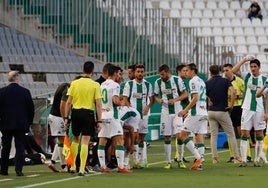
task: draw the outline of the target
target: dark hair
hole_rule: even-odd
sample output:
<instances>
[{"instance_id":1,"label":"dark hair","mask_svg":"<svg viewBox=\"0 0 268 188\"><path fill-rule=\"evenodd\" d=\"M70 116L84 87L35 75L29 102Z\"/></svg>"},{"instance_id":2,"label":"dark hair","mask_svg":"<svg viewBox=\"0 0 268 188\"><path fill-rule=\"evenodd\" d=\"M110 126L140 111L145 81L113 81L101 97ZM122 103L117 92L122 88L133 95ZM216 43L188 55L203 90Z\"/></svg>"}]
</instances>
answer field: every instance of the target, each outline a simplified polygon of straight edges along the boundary
<instances>
[{"instance_id":1,"label":"dark hair","mask_svg":"<svg viewBox=\"0 0 268 188\"><path fill-rule=\"evenodd\" d=\"M124 71L118 66L113 65L109 67L108 72L108 76L113 76L114 74L115 73L119 71Z\"/></svg>"},{"instance_id":2,"label":"dark hair","mask_svg":"<svg viewBox=\"0 0 268 188\"><path fill-rule=\"evenodd\" d=\"M176 71L177 73L183 69L186 65L184 64L180 64L182 65L178 65L176 68Z\"/></svg>"},{"instance_id":3,"label":"dark hair","mask_svg":"<svg viewBox=\"0 0 268 188\"><path fill-rule=\"evenodd\" d=\"M250 64L255 63L259 68L260 66L260 61L258 59L254 59L250 61Z\"/></svg>"},{"instance_id":4,"label":"dark hair","mask_svg":"<svg viewBox=\"0 0 268 188\"><path fill-rule=\"evenodd\" d=\"M112 63L106 63L103 67L102 71L103 73L107 73L109 68L114 65L110 64Z\"/></svg>"},{"instance_id":5,"label":"dark hair","mask_svg":"<svg viewBox=\"0 0 268 188\"><path fill-rule=\"evenodd\" d=\"M141 68L145 69L145 66L141 64L137 64L136 66L135 64L135 71L137 68Z\"/></svg>"},{"instance_id":6,"label":"dark hair","mask_svg":"<svg viewBox=\"0 0 268 188\"><path fill-rule=\"evenodd\" d=\"M196 65L194 63L191 63L186 65L190 70L194 70L194 71L197 75L198 71Z\"/></svg>"},{"instance_id":7,"label":"dark hair","mask_svg":"<svg viewBox=\"0 0 268 188\"><path fill-rule=\"evenodd\" d=\"M218 75L220 72L220 67L217 65L211 65L209 69L211 74L214 75Z\"/></svg>"},{"instance_id":8,"label":"dark hair","mask_svg":"<svg viewBox=\"0 0 268 188\"><path fill-rule=\"evenodd\" d=\"M131 64L133 65L129 65L128 68L128 69L135 70L135 68L136 64Z\"/></svg>"},{"instance_id":9,"label":"dark hair","mask_svg":"<svg viewBox=\"0 0 268 188\"><path fill-rule=\"evenodd\" d=\"M158 68L158 72L165 71L165 72L169 72L169 70L170 70L168 65L164 64L162 65Z\"/></svg>"},{"instance_id":10,"label":"dark hair","mask_svg":"<svg viewBox=\"0 0 268 188\"><path fill-rule=\"evenodd\" d=\"M233 68L233 65L229 63L227 63L222 66L224 67L228 67Z\"/></svg>"},{"instance_id":11,"label":"dark hair","mask_svg":"<svg viewBox=\"0 0 268 188\"><path fill-rule=\"evenodd\" d=\"M90 61L86 61L84 64L83 69L84 73L89 74L93 72L94 68L94 63Z\"/></svg>"}]
</instances>

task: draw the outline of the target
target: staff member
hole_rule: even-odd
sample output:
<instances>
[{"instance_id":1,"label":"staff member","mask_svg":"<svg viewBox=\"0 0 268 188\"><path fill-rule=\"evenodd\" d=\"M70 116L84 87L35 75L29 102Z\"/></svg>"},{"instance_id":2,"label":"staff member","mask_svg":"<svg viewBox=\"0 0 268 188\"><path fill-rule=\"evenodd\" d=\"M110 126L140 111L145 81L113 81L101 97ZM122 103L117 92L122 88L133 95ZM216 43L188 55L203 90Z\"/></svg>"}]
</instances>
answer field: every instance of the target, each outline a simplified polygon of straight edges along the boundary
<instances>
[{"instance_id":1,"label":"staff member","mask_svg":"<svg viewBox=\"0 0 268 188\"><path fill-rule=\"evenodd\" d=\"M19 85L19 75L17 71L12 71L8 73L8 80L10 83L9 85L0 89L0 129L2 133L2 145L3 147L1 153L1 168L0 175L8 175L8 164L9 156L11 148L11 141L14 136L16 152L15 157L15 170L17 176L22 176L24 175L22 171L23 170L24 156L24 151L25 133L29 132L29 127L31 123L32 125L34 114L34 106L33 102L32 97L29 90Z\"/></svg>"}]
</instances>

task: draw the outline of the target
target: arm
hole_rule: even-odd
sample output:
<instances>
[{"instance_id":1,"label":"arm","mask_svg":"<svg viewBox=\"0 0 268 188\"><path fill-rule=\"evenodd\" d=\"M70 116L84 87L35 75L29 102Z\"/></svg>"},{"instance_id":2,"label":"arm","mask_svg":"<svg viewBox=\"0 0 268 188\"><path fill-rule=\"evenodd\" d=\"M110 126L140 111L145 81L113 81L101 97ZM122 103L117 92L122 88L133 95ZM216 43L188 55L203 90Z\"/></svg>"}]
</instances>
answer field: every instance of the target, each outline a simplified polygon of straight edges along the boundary
<instances>
[{"instance_id":1,"label":"arm","mask_svg":"<svg viewBox=\"0 0 268 188\"><path fill-rule=\"evenodd\" d=\"M225 109L231 110L233 108L235 100L235 95L236 97L235 92L235 90L233 86L229 86L228 91L229 89L230 97L230 106L229 106Z\"/></svg>"},{"instance_id":2,"label":"arm","mask_svg":"<svg viewBox=\"0 0 268 188\"><path fill-rule=\"evenodd\" d=\"M102 117L102 106L101 99L96 99L95 101L96 105L97 119L97 121L101 121Z\"/></svg>"},{"instance_id":3,"label":"arm","mask_svg":"<svg viewBox=\"0 0 268 188\"><path fill-rule=\"evenodd\" d=\"M60 109L61 117L65 117L65 113L66 101L61 100L60 105Z\"/></svg>"},{"instance_id":4,"label":"arm","mask_svg":"<svg viewBox=\"0 0 268 188\"><path fill-rule=\"evenodd\" d=\"M177 97L173 99L171 99L167 102L169 102L169 104L174 104L176 102L181 101L187 98L188 96L187 92L185 91L184 91L181 93L182 94Z\"/></svg>"},{"instance_id":5,"label":"arm","mask_svg":"<svg viewBox=\"0 0 268 188\"><path fill-rule=\"evenodd\" d=\"M65 125L68 129L69 126L68 117L72 104L72 100L73 100L72 96L68 96L68 98L65 106L65 110L63 115L64 123L65 121Z\"/></svg>"},{"instance_id":6,"label":"arm","mask_svg":"<svg viewBox=\"0 0 268 188\"><path fill-rule=\"evenodd\" d=\"M178 115L182 117L186 115L191 108L195 105L198 100L199 94L198 93L194 93L193 95L192 93L192 98L188 105L187 105L185 109L179 112Z\"/></svg>"},{"instance_id":7,"label":"arm","mask_svg":"<svg viewBox=\"0 0 268 188\"><path fill-rule=\"evenodd\" d=\"M239 61L232 69L232 72L238 76L241 77L240 67L249 60L248 59L248 58L245 57Z\"/></svg>"},{"instance_id":8,"label":"arm","mask_svg":"<svg viewBox=\"0 0 268 188\"><path fill-rule=\"evenodd\" d=\"M143 111L143 114L146 115L148 114L149 110L153 105L154 101L154 96L150 96L149 99L150 101L148 105L146 105Z\"/></svg>"},{"instance_id":9,"label":"arm","mask_svg":"<svg viewBox=\"0 0 268 188\"><path fill-rule=\"evenodd\" d=\"M257 98L261 97L263 93L263 91L264 91L266 87L264 86L262 86L258 91L257 89L256 96ZM268 104L267 102L266 104ZM267 97L266 96L266 98L267 98ZM266 112L267 112L267 111L266 110Z\"/></svg>"},{"instance_id":10,"label":"arm","mask_svg":"<svg viewBox=\"0 0 268 188\"><path fill-rule=\"evenodd\" d=\"M160 98L156 95L154 95L154 100L160 104L162 104L164 100Z\"/></svg>"}]
</instances>

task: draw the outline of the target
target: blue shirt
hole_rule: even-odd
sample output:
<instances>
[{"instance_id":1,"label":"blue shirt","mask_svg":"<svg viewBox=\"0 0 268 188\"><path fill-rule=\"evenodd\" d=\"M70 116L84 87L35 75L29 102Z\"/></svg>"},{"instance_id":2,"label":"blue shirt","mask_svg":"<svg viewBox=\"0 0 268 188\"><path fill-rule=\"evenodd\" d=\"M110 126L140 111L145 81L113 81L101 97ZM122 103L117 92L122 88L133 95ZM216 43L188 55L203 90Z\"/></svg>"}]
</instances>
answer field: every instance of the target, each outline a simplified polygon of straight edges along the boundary
<instances>
[{"instance_id":1,"label":"blue shirt","mask_svg":"<svg viewBox=\"0 0 268 188\"><path fill-rule=\"evenodd\" d=\"M228 89L231 85L232 86L231 82L227 79L220 76L213 76L212 78L205 82L206 84L207 95L212 103L212 106L208 106L208 110L211 111L227 111L226 108L227 106L228 108Z\"/></svg>"}]
</instances>

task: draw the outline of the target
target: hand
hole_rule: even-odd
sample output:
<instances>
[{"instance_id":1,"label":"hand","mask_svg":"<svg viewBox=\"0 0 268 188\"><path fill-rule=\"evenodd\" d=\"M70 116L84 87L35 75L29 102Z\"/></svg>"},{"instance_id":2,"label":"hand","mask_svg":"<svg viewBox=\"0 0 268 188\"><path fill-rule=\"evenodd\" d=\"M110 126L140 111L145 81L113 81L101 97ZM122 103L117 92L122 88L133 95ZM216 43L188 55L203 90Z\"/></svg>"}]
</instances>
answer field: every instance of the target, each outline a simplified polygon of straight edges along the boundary
<instances>
[{"instance_id":1,"label":"hand","mask_svg":"<svg viewBox=\"0 0 268 188\"><path fill-rule=\"evenodd\" d=\"M179 112L178 115L179 117L183 117L187 116L188 112L189 111L183 110Z\"/></svg>"},{"instance_id":2,"label":"hand","mask_svg":"<svg viewBox=\"0 0 268 188\"><path fill-rule=\"evenodd\" d=\"M149 106L148 105L144 107L146 108L143 109L143 115L147 115L149 111Z\"/></svg>"}]
</instances>

